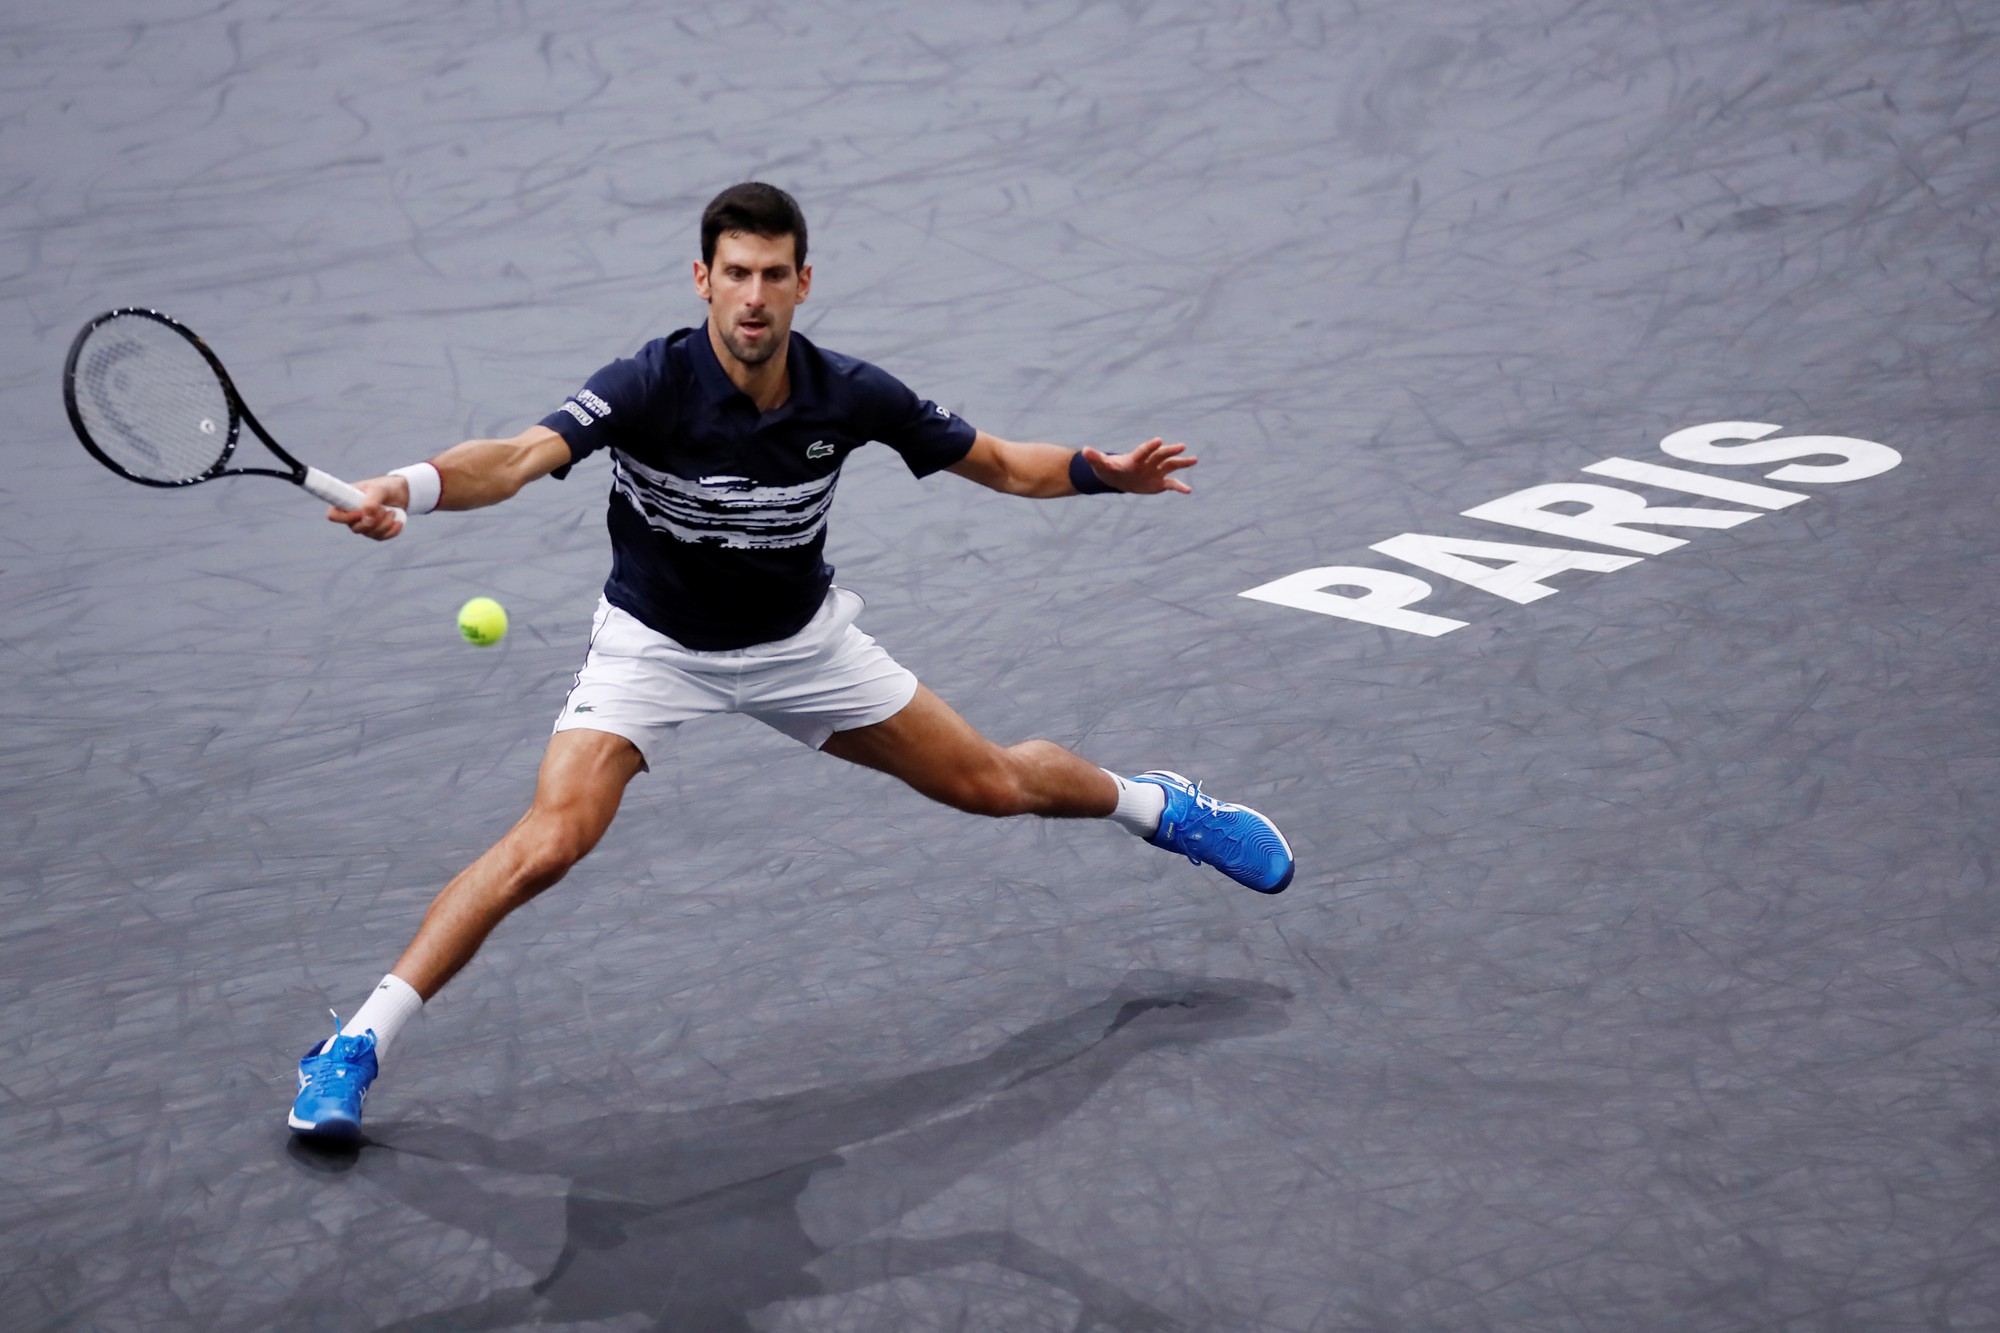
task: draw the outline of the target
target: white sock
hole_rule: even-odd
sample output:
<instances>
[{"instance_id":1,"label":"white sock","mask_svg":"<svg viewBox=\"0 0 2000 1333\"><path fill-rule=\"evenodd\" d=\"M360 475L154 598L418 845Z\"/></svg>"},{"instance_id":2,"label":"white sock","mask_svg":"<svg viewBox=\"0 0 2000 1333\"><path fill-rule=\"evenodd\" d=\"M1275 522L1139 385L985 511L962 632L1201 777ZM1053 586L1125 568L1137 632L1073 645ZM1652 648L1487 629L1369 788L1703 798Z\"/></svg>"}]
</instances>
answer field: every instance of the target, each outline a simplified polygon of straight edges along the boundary
<instances>
[{"instance_id":1,"label":"white sock","mask_svg":"<svg viewBox=\"0 0 2000 1333\"><path fill-rule=\"evenodd\" d=\"M1157 833L1166 806L1166 792L1156 784L1134 782L1105 770L1118 786L1118 805L1108 817L1139 837L1149 838Z\"/></svg>"},{"instance_id":2,"label":"white sock","mask_svg":"<svg viewBox=\"0 0 2000 1333\"><path fill-rule=\"evenodd\" d=\"M423 1001L417 992L406 982L392 974L385 977L364 1003L342 1026L341 1035L354 1036L372 1028L375 1033L378 1057L384 1053L408 1020L421 1010Z\"/></svg>"}]
</instances>

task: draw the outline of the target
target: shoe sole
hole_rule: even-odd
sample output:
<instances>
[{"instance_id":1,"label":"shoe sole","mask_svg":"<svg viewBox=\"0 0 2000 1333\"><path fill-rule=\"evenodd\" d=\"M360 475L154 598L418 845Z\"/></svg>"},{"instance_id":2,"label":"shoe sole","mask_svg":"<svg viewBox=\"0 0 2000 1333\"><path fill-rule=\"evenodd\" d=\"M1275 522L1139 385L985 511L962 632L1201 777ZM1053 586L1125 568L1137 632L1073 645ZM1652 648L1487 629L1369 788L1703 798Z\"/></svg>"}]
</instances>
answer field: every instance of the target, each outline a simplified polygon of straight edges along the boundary
<instances>
[{"instance_id":1,"label":"shoe sole","mask_svg":"<svg viewBox=\"0 0 2000 1333\"><path fill-rule=\"evenodd\" d=\"M318 1142L347 1145L358 1144L362 1136L360 1122L341 1119L328 1120L316 1123L304 1121L294 1115L288 1115L288 1126L297 1137Z\"/></svg>"}]
</instances>

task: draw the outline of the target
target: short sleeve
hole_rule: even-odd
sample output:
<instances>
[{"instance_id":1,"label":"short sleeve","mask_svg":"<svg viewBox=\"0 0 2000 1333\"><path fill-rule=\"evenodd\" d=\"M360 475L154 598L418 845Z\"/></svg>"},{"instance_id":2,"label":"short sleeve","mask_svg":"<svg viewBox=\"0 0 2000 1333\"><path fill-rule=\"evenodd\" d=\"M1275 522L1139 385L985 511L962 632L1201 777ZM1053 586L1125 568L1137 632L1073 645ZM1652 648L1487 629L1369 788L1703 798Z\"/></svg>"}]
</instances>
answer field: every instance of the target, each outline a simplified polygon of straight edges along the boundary
<instances>
[{"instance_id":1,"label":"short sleeve","mask_svg":"<svg viewBox=\"0 0 2000 1333\"><path fill-rule=\"evenodd\" d=\"M977 434L974 426L934 402L922 398L885 371L870 366L869 387L872 409L871 437L898 451L914 476L923 477L961 462L970 450Z\"/></svg>"},{"instance_id":2,"label":"short sleeve","mask_svg":"<svg viewBox=\"0 0 2000 1333\"><path fill-rule=\"evenodd\" d=\"M540 424L562 436L571 449L571 463L553 471L558 479L567 475L570 466L598 450L615 446L629 424L645 412L656 375L643 357L617 360L599 370L556 411L543 418Z\"/></svg>"}]
</instances>

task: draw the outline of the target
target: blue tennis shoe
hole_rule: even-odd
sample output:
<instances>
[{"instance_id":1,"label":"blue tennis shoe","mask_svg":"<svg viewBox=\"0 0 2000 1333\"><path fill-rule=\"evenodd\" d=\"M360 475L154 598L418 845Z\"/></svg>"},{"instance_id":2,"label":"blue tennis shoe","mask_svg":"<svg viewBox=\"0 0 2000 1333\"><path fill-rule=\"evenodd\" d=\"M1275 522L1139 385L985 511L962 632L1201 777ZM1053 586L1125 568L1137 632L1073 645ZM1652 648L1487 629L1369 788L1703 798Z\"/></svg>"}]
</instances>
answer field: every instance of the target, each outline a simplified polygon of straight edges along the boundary
<instances>
[{"instance_id":1,"label":"blue tennis shoe","mask_svg":"<svg viewBox=\"0 0 2000 1333\"><path fill-rule=\"evenodd\" d=\"M300 1089L287 1121L296 1135L322 1142L353 1144L360 1142L362 1106L379 1069L374 1031L370 1030L355 1036L341 1036L337 1026L334 1036L310 1049L300 1061L298 1074Z\"/></svg>"},{"instance_id":2,"label":"blue tennis shoe","mask_svg":"<svg viewBox=\"0 0 2000 1333\"><path fill-rule=\"evenodd\" d=\"M1264 894L1282 893L1294 879L1295 863L1288 843L1272 821L1249 807L1219 801L1201 792L1198 784L1177 773L1155 769L1130 780L1158 785L1166 794L1166 806L1157 832L1148 840L1157 846L1187 856L1195 865L1210 864L1236 882Z\"/></svg>"}]
</instances>

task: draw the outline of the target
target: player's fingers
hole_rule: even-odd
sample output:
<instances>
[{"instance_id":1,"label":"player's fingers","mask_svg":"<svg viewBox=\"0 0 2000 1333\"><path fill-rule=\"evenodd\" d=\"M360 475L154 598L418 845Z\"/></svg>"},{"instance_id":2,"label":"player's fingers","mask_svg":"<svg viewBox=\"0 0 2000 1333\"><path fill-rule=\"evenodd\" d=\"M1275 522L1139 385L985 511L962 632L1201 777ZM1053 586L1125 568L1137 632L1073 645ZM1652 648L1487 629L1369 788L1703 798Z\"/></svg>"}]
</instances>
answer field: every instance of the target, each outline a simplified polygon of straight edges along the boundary
<instances>
[{"instance_id":1,"label":"player's fingers","mask_svg":"<svg viewBox=\"0 0 2000 1333\"><path fill-rule=\"evenodd\" d=\"M403 525L395 510L372 503L356 510L347 510L330 507L327 513L327 520L342 524L358 535L381 541L399 534Z\"/></svg>"},{"instance_id":2,"label":"player's fingers","mask_svg":"<svg viewBox=\"0 0 2000 1333\"><path fill-rule=\"evenodd\" d=\"M1173 479L1173 474L1193 465L1193 460L1171 460L1158 462L1146 470L1145 475L1150 483L1160 488L1184 489L1185 484Z\"/></svg>"}]
</instances>

